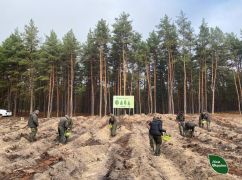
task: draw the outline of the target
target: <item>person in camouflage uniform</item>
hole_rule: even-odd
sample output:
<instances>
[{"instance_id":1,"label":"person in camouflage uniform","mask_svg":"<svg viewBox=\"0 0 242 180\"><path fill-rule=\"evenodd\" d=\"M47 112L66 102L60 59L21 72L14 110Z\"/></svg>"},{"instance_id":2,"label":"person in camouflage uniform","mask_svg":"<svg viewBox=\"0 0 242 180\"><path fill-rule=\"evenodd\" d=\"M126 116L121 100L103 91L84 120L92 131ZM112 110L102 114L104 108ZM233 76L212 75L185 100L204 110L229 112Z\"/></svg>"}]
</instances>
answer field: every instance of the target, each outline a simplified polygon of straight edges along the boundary
<instances>
[{"instance_id":1,"label":"person in camouflage uniform","mask_svg":"<svg viewBox=\"0 0 242 180\"><path fill-rule=\"evenodd\" d=\"M153 118L153 119L149 124L150 128L149 129L149 135L151 135L153 139L149 139L151 144L151 140L153 141L152 144L153 147L152 147L154 150L154 154L155 156L159 156L160 154L160 147L162 143L161 135L162 137L164 132L165 134L166 132L166 130L162 128L162 123L163 123L160 116L155 115Z\"/></svg>"},{"instance_id":2,"label":"person in camouflage uniform","mask_svg":"<svg viewBox=\"0 0 242 180\"><path fill-rule=\"evenodd\" d=\"M116 133L118 122L117 118L111 113L108 113L109 117L110 116L109 120L110 132L111 137L117 136L116 135Z\"/></svg>"},{"instance_id":3,"label":"person in camouflage uniform","mask_svg":"<svg viewBox=\"0 0 242 180\"><path fill-rule=\"evenodd\" d=\"M195 127L197 126L194 122L190 121L186 122L184 122L183 131L183 136L190 137L194 137Z\"/></svg>"},{"instance_id":4,"label":"person in camouflage uniform","mask_svg":"<svg viewBox=\"0 0 242 180\"><path fill-rule=\"evenodd\" d=\"M154 140L153 136L150 134L150 130L149 133L149 142L152 152L154 152L155 151L154 146L155 143ZM146 125L148 129L150 129L151 121L150 119L149 121L147 121Z\"/></svg>"},{"instance_id":5,"label":"person in camouflage uniform","mask_svg":"<svg viewBox=\"0 0 242 180\"><path fill-rule=\"evenodd\" d=\"M203 111L205 112L200 113L199 120L199 127L203 128L205 123L206 125L207 123L207 130L210 131L212 130L210 128L211 118L208 112L207 111Z\"/></svg>"},{"instance_id":6,"label":"person in camouflage uniform","mask_svg":"<svg viewBox=\"0 0 242 180\"><path fill-rule=\"evenodd\" d=\"M178 125L181 137L182 136L184 136L184 132L185 118L184 114L181 110L177 115L176 120L178 123Z\"/></svg>"},{"instance_id":7,"label":"person in camouflage uniform","mask_svg":"<svg viewBox=\"0 0 242 180\"><path fill-rule=\"evenodd\" d=\"M35 110L32 114L31 112L28 122L28 126L31 130L30 135L30 142L36 141L37 139L36 140L36 136L38 129L39 124L38 122L38 118L39 110Z\"/></svg>"},{"instance_id":8,"label":"person in camouflage uniform","mask_svg":"<svg viewBox=\"0 0 242 180\"><path fill-rule=\"evenodd\" d=\"M58 132L59 136L58 139L60 143L64 144L68 143L67 142L68 137L65 136L65 134L68 130L72 129L73 123L71 118L67 115L64 116L66 117L61 117L59 122L58 125Z\"/></svg>"}]
</instances>

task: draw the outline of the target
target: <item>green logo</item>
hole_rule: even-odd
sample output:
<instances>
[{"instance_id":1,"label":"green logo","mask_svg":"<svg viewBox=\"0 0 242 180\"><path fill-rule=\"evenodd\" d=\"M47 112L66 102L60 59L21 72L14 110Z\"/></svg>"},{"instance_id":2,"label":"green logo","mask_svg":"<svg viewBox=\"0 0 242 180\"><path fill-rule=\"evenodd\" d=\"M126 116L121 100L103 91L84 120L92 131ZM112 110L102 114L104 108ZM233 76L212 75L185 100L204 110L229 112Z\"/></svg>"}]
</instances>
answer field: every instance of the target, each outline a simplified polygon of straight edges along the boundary
<instances>
[{"instance_id":1,"label":"green logo","mask_svg":"<svg viewBox=\"0 0 242 180\"><path fill-rule=\"evenodd\" d=\"M218 173L224 174L228 173L228 167L226 162L222 157L215 155L208 155L209 161L212 168Z\"/></svg>"}]
</instances>

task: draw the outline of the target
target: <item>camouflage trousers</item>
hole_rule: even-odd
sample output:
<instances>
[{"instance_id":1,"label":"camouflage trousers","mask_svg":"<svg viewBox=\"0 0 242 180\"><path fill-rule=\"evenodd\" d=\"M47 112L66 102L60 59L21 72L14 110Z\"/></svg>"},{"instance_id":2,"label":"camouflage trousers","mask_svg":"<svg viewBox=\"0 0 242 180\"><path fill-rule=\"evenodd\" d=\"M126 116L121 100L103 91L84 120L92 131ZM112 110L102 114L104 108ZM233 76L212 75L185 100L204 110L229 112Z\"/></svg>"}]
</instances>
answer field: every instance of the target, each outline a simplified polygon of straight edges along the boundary
<instances>
[{"instance_id":1,"label":"camouflage trousers","mask_svg":"<svg viewBox=\"0 0 242 180\"><path fill-rule=\"evenodd\" d=\"M110 134L112 137L116 136L117 124L113 124L111 129L110 130Z\"/></svg>"},{"instance_id":2,"label":"camouflage trousers","mask_svg":"<svg viewBox=\"0 0 242 180\"><path fill-rule=\"evenodd\" d=\"M65 144L67 143L67 139L68 139L65 135L65 129L62 127L58 127L58 135L59 133L58 139L60 143Z\"/></svg>"},{"instance_id":3,"label":"camouflage trousers","mask_svg":"<svg viewBox=\"0 0 242 180\"><path fill-rule=\"evenodd\" d=\"M154 148L155 144L154 139L152 135L150 133L149 136L149 143L151 148L154 153L155 150L155 146Z\"/></svg>"},{"instance_id":4,"label":"camouflage trousers","mask_svg":"<svg viewBox=\"0 0 242 180\"><path fill-rule=\"evenodd\" d=\"M154 155L159 156L160 154L160 147L162 143L161 135L153 135L149 134L150 144L151 147L154 153Z\"/></svg>"},{"instance_id":5,"label":"camouflage trousers","mask_svg":"<svg viewBox=\"0 0 242 180\"><path fill-rule=\"evenodd\" d=\"M184 122L178 122L179 131L181 136L184 136Z\"/></svg>"},{"instance_id":6,"label":"camouflage trousers","mask_svg":"<svg viewBox=\"0 0 242 180\"><path fill-rule=\"evenodd\" d=\"M207 130L210 131L211 131L210 124L210 120L206 119L199 119L199 127L204 128L205 124L207 126Z\"/></svg>"},{"instance_id":7,"label":"camouflage trousers","mask_svg":"<svg viewBox=\"0 0 242 180\"><path fill-rule=\"evenodd\" d=\"M31 142L36 141L36 136L38 129L36 128L31 128L30 136L30 140Z\"/></svg>"}]
</instances>

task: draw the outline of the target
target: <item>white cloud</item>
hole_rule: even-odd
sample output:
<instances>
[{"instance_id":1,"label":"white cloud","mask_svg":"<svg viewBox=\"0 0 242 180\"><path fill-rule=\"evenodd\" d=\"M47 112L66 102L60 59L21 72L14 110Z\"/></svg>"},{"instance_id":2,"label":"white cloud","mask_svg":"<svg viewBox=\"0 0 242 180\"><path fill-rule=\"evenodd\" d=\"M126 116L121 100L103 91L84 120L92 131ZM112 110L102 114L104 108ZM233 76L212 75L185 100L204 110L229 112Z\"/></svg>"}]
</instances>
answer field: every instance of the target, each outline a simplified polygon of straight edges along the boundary
<instances>
[{"instance_id":1,"label":"white cloud","mask_svg":"<svg viewBox=\"0 0 242 180\"><path fill-rule=\"evenodd\" d=\"M241 21L242 17L242 13L241 9L242 5L242 1L227 1L225 2L220 4L219 3L217 7L211 10L209 15L208 18L208 24L211 26L217 26L225 32L233 32L239 35L240 29L242 29L242 25Z\"/></svg>"},{"instance_id":2,"label":"white cloud","mask_svg":"<svg viewBox=\"0 0 242 180\"><path fill-rule=\"evenodd\" d=\"M130 17L133 21L133 29L143 34L144 38L148 37L149 32L155 29L155 26L159 24L161 18L166 14L174 20L179 13L182 9L192 22L192 26L196 29L197 33L203 17L205 18L209 26L219 26L224 31L239 33L239 31L242 27L241 21L242 17L242 12L239 7L242 7L242 0L212 0L145 0L20 0L0 0L0 10L1 14L0 19L0 23L1 27L0 32L0 42L9 36L17 26L22 31L25 24L27 24L32 17L40 31L40 36L44 38L44 34L49 34L50 30L52 29L57 32L59 38L62 38L64 34L72 28L80 41L84 42L90 28L94 28L98 20L102 18L106 20L110 26L114 22L114 18L119 16L122 11L126 12L130 14Z\"/></svg>"}]
</instances>

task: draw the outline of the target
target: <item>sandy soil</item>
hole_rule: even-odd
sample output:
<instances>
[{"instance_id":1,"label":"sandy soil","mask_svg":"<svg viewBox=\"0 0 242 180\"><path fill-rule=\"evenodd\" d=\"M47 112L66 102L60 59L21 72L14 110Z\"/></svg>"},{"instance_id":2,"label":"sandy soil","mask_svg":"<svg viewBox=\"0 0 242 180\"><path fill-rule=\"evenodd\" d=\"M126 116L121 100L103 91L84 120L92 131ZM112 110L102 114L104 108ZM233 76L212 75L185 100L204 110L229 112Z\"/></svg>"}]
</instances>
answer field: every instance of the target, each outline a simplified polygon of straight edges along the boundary
<instances>
[{"instance_id":1,"label":"sandy soil","mask_svg":"<svg viewBox=\"0 0 242 180\"><path fill-rule=\"evenodd\" d=\"M100 118L95 116L89 117L74 117L74 126L72 136L66 145L60 145L55 141L57 134L57 124L59 119L55 118L47 119L39 119L40 124L37 135L38 141L31 143L27 140L28 136L29 130L26 126L27 119L21 121L20 118L0 118L0 179L20 179L27 180L32 179L45 180L49 179L58 180L74 179L103 180L113 179L134 180L168 180L202 180L206 179L217 180L225 180L242 179L242 117L238 115L224 114L215 114L211 126L211 132L196 126L194 139L180 136L174 115L162 115L163 119L163 126L173 138L168 142L163 142L161 149L161 157L154 156L150 150L148 138L148 130L145 122L153 117L146 115L141 115L125 116L119 117L121 127L117 132L117 136L113 138L110 137L107 122L107 117ZM228 164L229 168L229 173L225 175L215 173L210 166L207 158L208 154L215 154L224 157ZM198 115L188 115L185 119L192 120L198 124Z\"/></svg>"}]
</instances>

